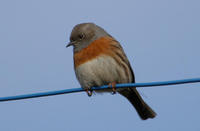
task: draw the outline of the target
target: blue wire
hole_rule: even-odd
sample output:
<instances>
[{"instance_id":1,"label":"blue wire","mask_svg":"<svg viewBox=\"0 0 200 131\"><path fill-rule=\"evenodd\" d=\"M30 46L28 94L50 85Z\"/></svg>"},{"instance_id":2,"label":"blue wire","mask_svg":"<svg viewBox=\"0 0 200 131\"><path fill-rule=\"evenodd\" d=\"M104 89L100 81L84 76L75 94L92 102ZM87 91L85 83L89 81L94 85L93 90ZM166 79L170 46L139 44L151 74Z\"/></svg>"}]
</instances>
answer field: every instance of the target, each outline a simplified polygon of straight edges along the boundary
<instances>
[{"instance_id":1,"label":"blue wire","mask_svg":"<svg viewBox=\"0 0 200 131\"><path fill-rule=\"evenodd\" d=\"M5 101L10 101L24 99L34 98L39 97L50 96L64 94L70 93L81 92L85 90L81 88L75 88L73 89L69 89L54 91L45 92L37 93L28 94L12 96L4 97L0 97L0 102ZM200 82L200 78L194 78L192 79L185 79L181 80L165 81L157 82L141 83L130 83L120 84L116 84L116 88L120 88L135 87L145 87L160 86L175 85L179 84L194 83ZM107 85L104 86L97 87L93 87L90 89L95 90L99 90L111 88Z\"/></svg>"}]
</instances>

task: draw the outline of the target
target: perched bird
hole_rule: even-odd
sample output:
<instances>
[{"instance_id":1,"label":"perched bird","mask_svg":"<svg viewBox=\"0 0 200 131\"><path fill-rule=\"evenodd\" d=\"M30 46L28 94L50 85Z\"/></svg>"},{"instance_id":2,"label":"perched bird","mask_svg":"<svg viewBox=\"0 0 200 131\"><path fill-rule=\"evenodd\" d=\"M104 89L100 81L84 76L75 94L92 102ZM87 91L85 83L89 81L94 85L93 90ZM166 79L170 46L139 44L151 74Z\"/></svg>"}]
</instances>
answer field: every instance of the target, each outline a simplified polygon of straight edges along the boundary
<instances>
[{"instance_id":1,"label":"perched bird","mask_svg":"<svg viewBox=\"0 0 200 131\"><path fill-rule=\"evenodd\" d=\"M144 101L141 97L135 87L131 88L115 89L115 84L120 83L135 83L135 79L133 71L123 49L118 41L116 40L102 28L93 23L83 23L75 26L71 32L70 41L66 47L73 46L74 60L74 67L76 76L81 86L85 89L89 96L93 95L92 94L91 87L106 85L111 85L112 90L95 91L98 92L108 92L113 91L113 93L117 92L129 100L130 102L135 108L141 119L145 120L149 118L155 118L156 114Z\"/></svg>"}]
</instances>

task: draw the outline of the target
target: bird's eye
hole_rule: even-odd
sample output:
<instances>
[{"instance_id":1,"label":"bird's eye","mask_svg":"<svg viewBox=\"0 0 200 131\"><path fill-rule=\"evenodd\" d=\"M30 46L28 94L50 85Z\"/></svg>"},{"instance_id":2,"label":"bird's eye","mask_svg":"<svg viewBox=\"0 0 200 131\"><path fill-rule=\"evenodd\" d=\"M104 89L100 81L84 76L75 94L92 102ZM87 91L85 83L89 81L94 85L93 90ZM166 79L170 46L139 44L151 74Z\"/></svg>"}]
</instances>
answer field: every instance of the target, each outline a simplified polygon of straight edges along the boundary
<instances>
[{"instance_id":1,"label":"bird's eye","mask_svg":"<svg viewBox=\"0 0 200 131\"><path fill-rule=\"evenodd\" d=\"M79 34L78 37L81 41L84 37L84 34Z\"/></svg>"}]
</instances>

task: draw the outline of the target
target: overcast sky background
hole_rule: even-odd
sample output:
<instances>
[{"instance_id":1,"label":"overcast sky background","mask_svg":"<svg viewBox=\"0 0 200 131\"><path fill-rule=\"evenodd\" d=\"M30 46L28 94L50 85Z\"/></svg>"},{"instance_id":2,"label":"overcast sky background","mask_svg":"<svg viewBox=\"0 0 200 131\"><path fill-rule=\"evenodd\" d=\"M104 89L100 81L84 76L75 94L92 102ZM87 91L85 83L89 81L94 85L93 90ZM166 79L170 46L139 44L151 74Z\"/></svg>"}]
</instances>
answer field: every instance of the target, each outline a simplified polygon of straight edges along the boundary
<instances>
[{"instance_id":1,"label":"overcast sky background","mask_svg":"<svg viewBox=\"0 0 200 131\"><path fill-rule=\"evenodd\" d=\"M0 97L7 96L73 88L80 87L73 70L72 48L65 49L65 46L68 41L71 30L74 25L84 22L93 22L102 27L119 41L123 47L129 59L136 76L136 82L145 82L171 80L189 78L200 77L200 60L200 1L196 0L138 0L114 1L102 0L98 1L90 0L18 0L0 0ZM119 131L175 131L179 130L184 131L200 131L200 122L200 83L196 84L190 84L174 86L143 88L138 89L144 99L157 113L157 117L151 120L143 121L139 118L131 104L124 98L118 94L114 95L108 94L92 96L91 98L87 97L86 93L78 93L55 96L25 100L6 102L0 103L0 131L75 131L79 130L98 131L108 130Z\"/></svg>"}]
</instances>

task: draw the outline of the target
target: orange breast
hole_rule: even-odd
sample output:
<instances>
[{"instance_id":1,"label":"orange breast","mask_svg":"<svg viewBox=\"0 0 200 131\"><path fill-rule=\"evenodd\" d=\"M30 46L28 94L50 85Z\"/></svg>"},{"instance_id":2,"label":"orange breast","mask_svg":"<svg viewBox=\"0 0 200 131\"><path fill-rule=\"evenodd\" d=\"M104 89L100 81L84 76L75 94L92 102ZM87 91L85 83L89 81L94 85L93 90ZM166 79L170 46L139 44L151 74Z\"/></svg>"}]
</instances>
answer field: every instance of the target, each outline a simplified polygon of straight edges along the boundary
<instances>
[{"instance_id":1,"label":"orange breast","mask_svg":"<svg viewBox=\"0 0 200 131\"><path fill-rule=\"evenodd\" d=\"M111 55L111 51L109 50L111 50L110 45L109 43L113 41L113 38L109 37L103 37L101 38L100 38L96 40L89 45L85 48L80 51L75 53L74 56L74 64L75 68L84 63L97 57L102 54L109 55Z\"/></svg>"}]
</instances>

